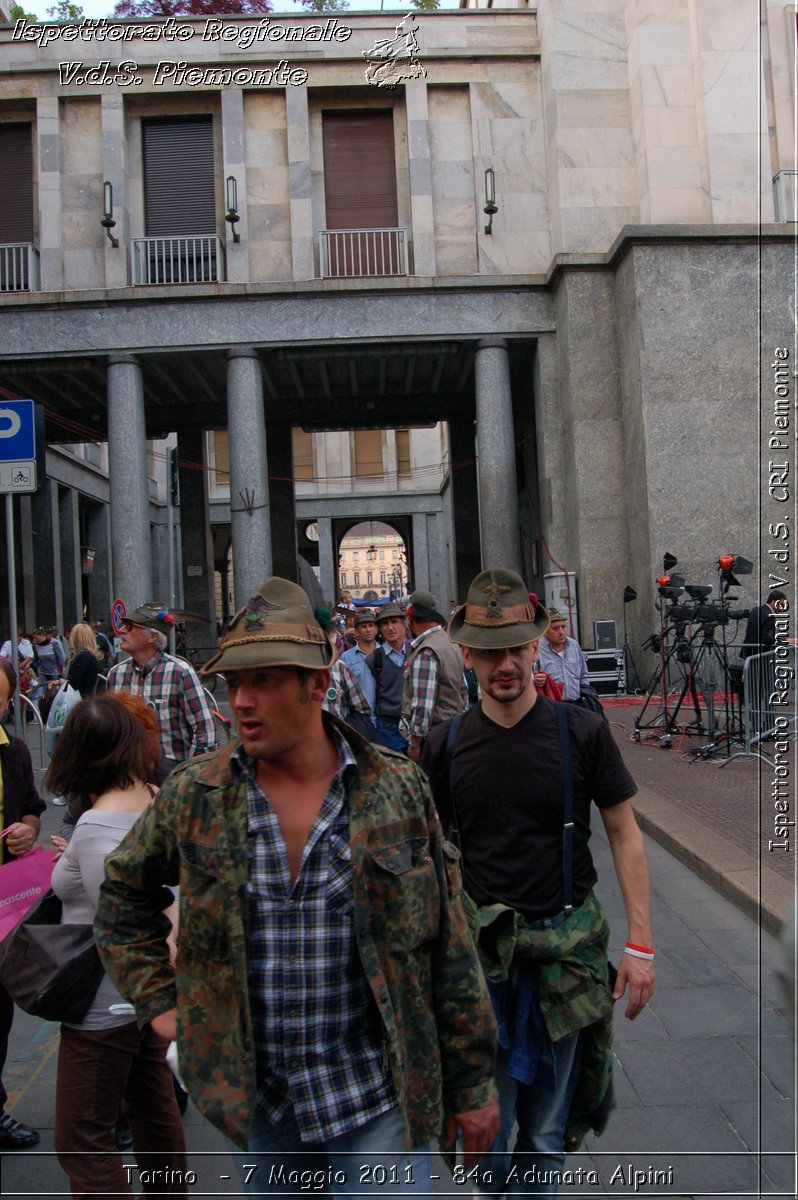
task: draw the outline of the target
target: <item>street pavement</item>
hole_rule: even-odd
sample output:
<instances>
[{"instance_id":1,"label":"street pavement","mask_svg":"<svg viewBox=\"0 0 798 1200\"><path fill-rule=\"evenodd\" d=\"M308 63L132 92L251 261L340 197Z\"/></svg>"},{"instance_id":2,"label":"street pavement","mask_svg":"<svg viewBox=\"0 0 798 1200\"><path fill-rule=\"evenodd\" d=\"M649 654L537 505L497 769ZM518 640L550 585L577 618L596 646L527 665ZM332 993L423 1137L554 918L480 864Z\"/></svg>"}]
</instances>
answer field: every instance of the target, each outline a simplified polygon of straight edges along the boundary
<instances>
[{"instance_id":1,"label":"street pavement","mask_svg":"<svg viewBox=\"0 0 798 1200\"><path fill-rule=\"evenodd\" d=\"M620 1003L615 1014L615 1083L617 1106L602 1138L588 1137L581 1153L568 1158L559 1194L566 1196L752 1197L796 1195L796 1049L776 971L782 952L770 929L777 930L794 892L794 842L790 859L791 876L774 860L761 826L773 824L768 769L754 760L739 760L720 769L715 761L696 760L683 745L664 752L657 742L626 740L634 720L635 706L623 705L607 708L623 754L642 790L634 802L646 834L652 881L652 920L657 957L657 991L647 1010L634 1023L626 1020ZM54 1080L59 1028L17 1012L5 1075L10 1111L42 1133L38 1150L1 1155L0 1196L68 1196L65 1177L53 1153ZM191 1166L198 1178L188 1191L193 1198L241 1195L236 1170L220 1136L190 1107L186 1120ZM617 962L625 939L623 906L602 824L597 819L592 844L600 881L598 890L612 925L611 957ZM437 1194L471 1195L470 1180L455 1185L441 1168ZM62 810L49 807L42 824L46 835L58 829Z\"/></svg>"}]
</instances>

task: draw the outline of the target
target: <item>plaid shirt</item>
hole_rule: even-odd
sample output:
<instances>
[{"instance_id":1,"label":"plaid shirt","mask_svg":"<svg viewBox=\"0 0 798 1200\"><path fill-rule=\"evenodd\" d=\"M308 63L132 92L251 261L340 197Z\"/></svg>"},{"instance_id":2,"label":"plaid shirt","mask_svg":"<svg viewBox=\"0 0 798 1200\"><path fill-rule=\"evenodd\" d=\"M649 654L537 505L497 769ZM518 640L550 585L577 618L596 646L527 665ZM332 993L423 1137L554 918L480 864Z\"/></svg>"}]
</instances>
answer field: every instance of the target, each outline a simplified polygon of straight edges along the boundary
<instances>
[{"instance_id":1,"label":"plaid shirt","mask_svg":"<svg viewBox=\"0 0 798 1200\"><path fill-rule=\"evenodd\" d=\"M346 720L350 712L359 712L371 716L371 710L368 700L356 677L346 663L339 659L331 666L331 685L322 703L322 707L341 719Z\"/></svg>"},{"instance_id":2,"label":"plaid shirt","mask_svg":"<svg viewBox=\"0 0 798 1200\"><path fill-rule=\"evenodd\" d=\"M400 719L400 733L408 740L412 737L425 738L429 731L436 699L438 687L439 665L437 655L431 650L422 650L410 664L410 672L412 695L412 704L410 717ZM468 693L465 681L461 679L460 687L464 708L468 702ZM425 631L412 641L411 646L415 648L433 629Z\"/></svg>"},{"instance_id":3,"label":"plaid shirt","mask_svg":"<svg viewBox=\"0 0 798 1200\"><path fill-rule=\"evenodd\" d=\"M584 653L576 640L570 637L567 638L563 651L557 652L544 636L539 642L539 669L545 672L556 681L563 684L563 701L579 700L582 686L590 685L590 678Z\"/></svg>"},{"instance_id":4,"label":"plaid shirt","mask_svg":"<svg viewBox=\"0 0 798 1200\"><path fill-rule=\"evenodd\" d=\"M142 697L149 706L153 708L159 720L162 748L167 758L178 763L217 747L217 734L211 709L199 679L189 664L159 651L140 668L132 658L112 668L108 675L108 688L117 691L129 691Z\"/></svg>"},{"instance_id":5,"label":"plaid shirt","mask_svg":"<svg viewBox=\"0 0 798 1200\"><path fill-rule=\"evenodd\" d=\"M248 935L249 993L256 1047L258 1102L273 1124L292 1106L303 1143L314 1144L356 1128L398 1104L386 1062L379 1016L356 949L353 914L353 885L348 826L347 773L357 764L345 739L336 733L339 767L309 833L298 876L292 885L280 823L255 778L255 763L239 748L231 757L231 768L246 775L249 893Z\"/></svg>"}]
</instances>

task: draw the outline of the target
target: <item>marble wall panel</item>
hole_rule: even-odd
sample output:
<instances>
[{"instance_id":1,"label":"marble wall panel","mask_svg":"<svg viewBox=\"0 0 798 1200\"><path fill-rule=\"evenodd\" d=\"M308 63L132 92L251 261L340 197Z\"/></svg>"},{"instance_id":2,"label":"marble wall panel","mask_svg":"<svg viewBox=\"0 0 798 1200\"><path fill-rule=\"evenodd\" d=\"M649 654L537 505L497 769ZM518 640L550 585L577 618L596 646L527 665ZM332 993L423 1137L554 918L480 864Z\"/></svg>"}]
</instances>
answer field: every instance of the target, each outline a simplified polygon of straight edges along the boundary
<instances>
[{"instance_id":1,"label":"marble wall panel","mask_svg":"<svg viewBox=\"0 0 798 1200\"><path fill-rule=\"evenodd\" d=\"M558 165L564 167L632 167L635 161L635 152L634 143L630 128L622 129L604 129L597 138L595 130L560 129L557 134L556 143Z\"/></svg>"}]
</instances>

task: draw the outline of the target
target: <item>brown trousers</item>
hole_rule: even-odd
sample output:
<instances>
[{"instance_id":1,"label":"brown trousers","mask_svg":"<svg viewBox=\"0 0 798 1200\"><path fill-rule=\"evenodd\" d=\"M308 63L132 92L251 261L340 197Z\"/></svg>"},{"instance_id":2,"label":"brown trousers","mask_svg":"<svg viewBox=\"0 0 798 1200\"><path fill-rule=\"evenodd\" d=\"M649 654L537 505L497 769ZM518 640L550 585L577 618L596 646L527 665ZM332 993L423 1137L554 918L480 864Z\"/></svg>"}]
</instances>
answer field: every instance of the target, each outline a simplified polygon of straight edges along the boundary
<instances>
[{"instance_id":1,"label":"brown trousers","mask_svg":"<svg viewBox=\"0 0 798 1200\"><path fill-rule=\"evenodd\" d=\"M119 1195L187 1197L188 1191L184 1178L187 1167L184 1131L175 1098L171 1071L164 1060L168 1043L149 1030L140 1030L136 1022L106 1030L83 1030L62 1026L58 1063L54 1141L60 1164L69 1178L72 1195L78 1200L88 1197ZM123 1160L115 1145L114 1129L122 1103L133 1134L134 1153L127 1152ZM158 1172L150 1182L148 1172Z\"/></svg>"}]
</instances>

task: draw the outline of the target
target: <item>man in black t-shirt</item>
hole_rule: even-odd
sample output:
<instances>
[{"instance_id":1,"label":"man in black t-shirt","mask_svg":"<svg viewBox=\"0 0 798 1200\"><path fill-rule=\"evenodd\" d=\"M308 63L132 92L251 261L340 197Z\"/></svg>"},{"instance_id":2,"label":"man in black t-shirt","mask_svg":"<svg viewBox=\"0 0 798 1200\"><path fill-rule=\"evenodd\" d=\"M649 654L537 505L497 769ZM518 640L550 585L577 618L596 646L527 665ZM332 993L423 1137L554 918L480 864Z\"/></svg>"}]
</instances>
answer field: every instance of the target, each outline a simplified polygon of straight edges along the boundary
<instances>
[{"instance_id":1,"label":"man in black t-shirt","mask_svg":"<svg viewBox=\"0 0 798 1200\"><path fill-rule=\"evenodd\" d=\"M512 571L492 568L479 574L470 586L467 603L455 612L448 629L451 639L462 647L465 664L475 670L482 693L481 702L459 719L431 731L421 756L443 821L461 847L465 891L477 910L474 929L501 1028L497 1075L502 1111L502 1129L482 1170L481 1187L491 1193L555 1195L566 1147L573 1152L588 1128L602 1129L610 1103L612 1002L628 991L626 1017L635 1018L655 991L647 864L643 841L629 801L637 788L623 763L607 723L597 715L573 705L559 705L536 692L531 671L549 618L544 606L532 607L525 583ZM597 804L609 839L626 910L629 939L611 989L605 956L609 928L592 890L596 874L589 847L591 801ZM519 1130L512 1159L505 1151L515 1121Z\"/></svg>"}]
</instances>

